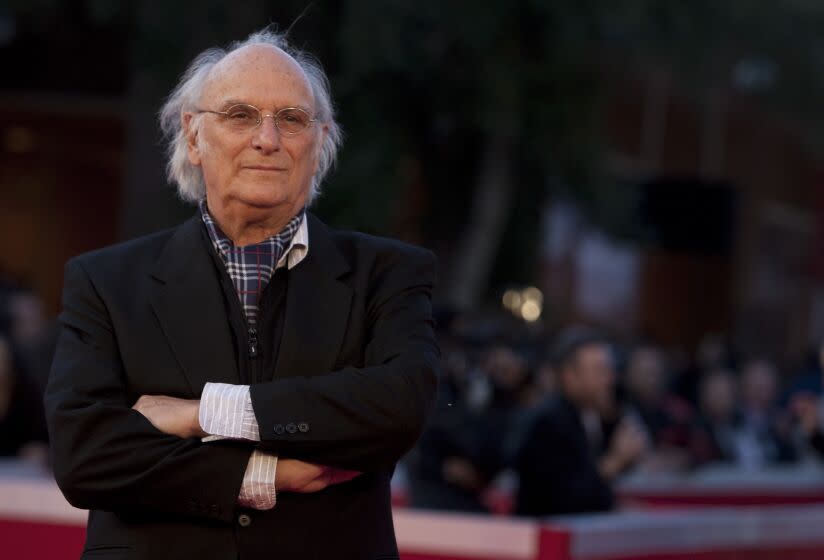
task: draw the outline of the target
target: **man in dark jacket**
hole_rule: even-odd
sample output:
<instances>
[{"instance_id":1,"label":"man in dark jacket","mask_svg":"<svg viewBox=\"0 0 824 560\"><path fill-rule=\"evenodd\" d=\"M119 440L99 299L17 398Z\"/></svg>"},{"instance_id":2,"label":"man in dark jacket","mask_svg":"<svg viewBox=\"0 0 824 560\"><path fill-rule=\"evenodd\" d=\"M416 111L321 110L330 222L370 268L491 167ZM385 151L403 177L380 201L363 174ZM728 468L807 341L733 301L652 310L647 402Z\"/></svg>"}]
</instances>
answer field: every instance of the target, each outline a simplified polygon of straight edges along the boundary
<instances>
[{"instance_id":1,"label":"man in dark jacket","mask_svg":"<svg viewBox=\"0 0 824 560\"><path fill-rule=\"evenodd\" d=\"M417 440L434 399L438 353L433 336L430 299L436 261L430 252L394 241L330 229L306 211L341 142L325 77L312 58L289 48L282 36L264 30L225 50L209 49L196 58L163 108L160 121L170 140L169 172L183 198L200 205L194 217L177 228L72 259L66 267L61 334L45 399L57 482L70 503L90 511L84 557L123 559L373 559L398 557L390 506L390 479L396 462Z\"/></svg>"},{"instance_id":2,"label":"man in dark jacket","mask_svg":"<svg viewBox=\"0 0 824 560\"><path fill-rule=\"evenodd\" d=\"M558 380L559 393L537 412L526 432L515 459L515 467L520 481L515 511L521 515L537 516L604 511L613 508L612 481L636 461L648 446L646 436L638 423L627 419L620 420L611 435L605 428L605 416L614 410L613 389L615 375L611 349L606 339L594 332L577 329L563 333L557 343L553 360Z\"/></svg>"}]
</instances>

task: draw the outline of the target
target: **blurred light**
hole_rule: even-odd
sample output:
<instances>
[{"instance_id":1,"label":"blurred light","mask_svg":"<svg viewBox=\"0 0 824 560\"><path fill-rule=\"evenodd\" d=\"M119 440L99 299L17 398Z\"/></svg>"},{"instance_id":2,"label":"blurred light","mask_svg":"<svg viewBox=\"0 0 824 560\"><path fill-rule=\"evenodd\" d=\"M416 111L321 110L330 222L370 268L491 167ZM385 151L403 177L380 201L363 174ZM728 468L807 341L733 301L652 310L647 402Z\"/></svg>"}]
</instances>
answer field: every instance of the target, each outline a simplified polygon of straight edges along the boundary
<instances>
[{"instance_id":1,"label":"blurred light","mask_svg":"<svg viewBox=\"0 0 824 560\"><path fill-rule=\"evenodd\" d=\"M523 290L522 295L525 300L537 302L540 307L543 303L543 294L538 288L530 286Z\"/></svg>"},{"instance_id":2,"label":"blurred light","mask_svg":"<svg viewBox=\"0 0 824 560\"><path fill-rule=\"evenodd\" d=\"M520 308L522 302L522 298L520 293L514 290L510 289L505 292L502 299L503 305L509 310L514 313Z\"/></svg>"},{"instance_id":3,"label":"blurred light","mask_svg":"<svg viewBox=\"0 0 824 560\"><path fill-rule=\"evenodd\" d=\"M25 153L33 150L35 143L35 135L30 129L22 126L12 126L6 130L3 136L3 147L5 151L16 153Z\"/></svg>"},{"instance_id":4,"label":"blurred light","mask_svg":"<svg viewBox=\"0 0 824 560\"><path fill-rule=\"evenodd\" d=\"M533 322L538 320L542 314L543 302L544 297L541 291L537 288L533 286L529 286L520 290L512 289L507 289L503 295L502 300L502 305L514 315L528 322Z\"/></svg>"},{"instance_id":5,"label":"blurred light","mask_svg":"<svg viewBox=\"0 0 824 560\"><path fill-rule=\"evenodd\" d=\"M541 307L536 301L532 300L527 300L521 305L520 312L523 319L529 322L534 322L540 317L541 313Z\"/></svg>"}]
</instances>

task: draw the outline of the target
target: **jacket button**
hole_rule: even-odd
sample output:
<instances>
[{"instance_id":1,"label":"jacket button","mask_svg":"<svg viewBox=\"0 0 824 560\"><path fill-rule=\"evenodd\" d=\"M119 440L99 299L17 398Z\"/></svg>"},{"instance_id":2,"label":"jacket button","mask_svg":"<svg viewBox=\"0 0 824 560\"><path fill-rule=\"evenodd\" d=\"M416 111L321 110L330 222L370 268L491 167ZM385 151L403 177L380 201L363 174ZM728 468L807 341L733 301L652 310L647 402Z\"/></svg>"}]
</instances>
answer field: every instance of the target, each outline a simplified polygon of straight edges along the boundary
<instances>
[{"instance_id":1,"label":"jacket button","mask_svg":"<svg viewBox=\"0 0 824 560\"><path fill-rule=\"evenodd\" d=\"M305 422L303 422L298 425L299 432L303 433L307 433L309 430L309 424Z\"/></svg>"},{"instance_id":2,"label":"jacket button","mask_svg":"<svg viewBox=\"0 0 824 560\"><path fill-rule=\"evenodd\" d=\"M242 514L238 516L238 524L242 527L247 527L251 525L252 521L251 517L246 514Z\"/></svg>"},{"instance_id":3,"label":"jacket button","mask_svg":"<svg viewBox=\"0 0 824 560\"><path fill-rule=\"evenodd\" d=\"M285 430L283 424L276 424L274 428L274 432L279 435L283 434Z\"/></svg>"},{"instance_id":4,"label":"jacket button","mask_svg":"<svg viewBox=\"0 0 824 560\"><path fill-rule=\"evenodd\" d=\"M288 423L285 427L285 428L288 433L292 434L296 433L297 429L297 426L293 423Z\"/></svg>"}]
</instances>

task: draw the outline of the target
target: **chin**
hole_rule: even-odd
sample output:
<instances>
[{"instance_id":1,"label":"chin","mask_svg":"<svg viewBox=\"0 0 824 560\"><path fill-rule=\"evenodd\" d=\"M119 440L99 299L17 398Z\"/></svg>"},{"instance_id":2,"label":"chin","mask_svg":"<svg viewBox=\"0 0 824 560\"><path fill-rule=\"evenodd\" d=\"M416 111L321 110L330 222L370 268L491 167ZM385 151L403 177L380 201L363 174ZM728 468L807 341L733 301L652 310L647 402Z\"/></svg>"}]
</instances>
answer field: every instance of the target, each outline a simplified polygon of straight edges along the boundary
<instances>
[{"instance_id":1,"label":"chin","mask_svg":"<svg viewBox=\"0 0 824 560\"><path fill-rule=\"evenodd\" d=\"M247 197L238 197L237 200L246 206L258 209L269 209L286 204L287 201L279 198L271 197Z\"/></svg>"},{"instance_id":2,"label":"chin","mask_svg":"<svg viewBox=\"0 0 824 560\"><path fill-rule=\"evenodd\" d=\"M289 203L289 199L281 189L268 185L264 187L258 186L253 186L241 190L235 198L240 202L246 205L257 208L270 208Z\"/></svg>"}]
</instances>

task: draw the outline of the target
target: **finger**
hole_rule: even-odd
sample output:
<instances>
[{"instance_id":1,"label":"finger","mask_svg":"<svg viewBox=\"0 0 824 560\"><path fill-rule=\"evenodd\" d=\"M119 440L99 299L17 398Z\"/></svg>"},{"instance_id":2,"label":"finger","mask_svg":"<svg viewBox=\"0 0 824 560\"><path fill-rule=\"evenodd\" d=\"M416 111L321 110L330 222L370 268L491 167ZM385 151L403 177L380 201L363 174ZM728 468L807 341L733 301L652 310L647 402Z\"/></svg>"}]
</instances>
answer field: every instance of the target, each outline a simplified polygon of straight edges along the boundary
<instances>
[{"instance_id":1,"label":"finger","mask_svg":"<svg viewBox=\"0 0 824 560\"><path fill-rule=\"evenodd\" d=\"M337 484L350 481L358 476L363 473L356 471L352 471L341 469L332 469L335 470L334 477L335 484Z\"/></svg>"}]
</instances>

